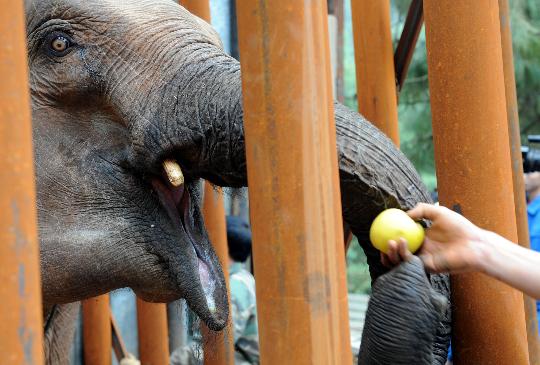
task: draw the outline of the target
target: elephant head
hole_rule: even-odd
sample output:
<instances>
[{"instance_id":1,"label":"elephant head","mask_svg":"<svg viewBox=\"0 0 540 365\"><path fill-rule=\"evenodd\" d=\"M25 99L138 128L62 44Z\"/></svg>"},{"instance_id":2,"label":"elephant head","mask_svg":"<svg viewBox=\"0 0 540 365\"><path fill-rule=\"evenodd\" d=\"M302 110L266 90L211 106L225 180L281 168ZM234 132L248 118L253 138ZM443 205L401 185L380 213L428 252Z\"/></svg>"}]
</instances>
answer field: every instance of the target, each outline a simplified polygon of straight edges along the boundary
<instances>
[{"instance_id":1,"label":"elephant head","mask_svg":"<svg viewBox=\"0 0 540 365\"><path fill-rule=\"evenodd\" d=\"M243 186L247 185L244 139L240 64L223 52L218 38L210 26L170 0L28 0L26 4L28 52L38 195L38 213L44 306L46 310L55 304L72 302L124 287L130 287L145 300L167 302L184 296L192 308L212 329L219 330L225 325L228 311L223 274L204 227L200 211L200 178L221 186ZM371 221L385 207L409 208L421 201L429 201L429 195L411 164L382 133L356 113L336 103L337 148L340 168L343 217L365 249L374 279L386 271L380 262L378 252L368 243L367 234ZM447 314L438 329L436 342L443 348L448 344L449 318ZM448 296L448 277L432 276L433 287Z\"/></svg>"},{"instance_id":2,"label":"elephant head","mask_svg":"<svg viewBox=\"0 0 540 365\"><path fill-rule=\"evenodd\" d=\"M102 1L53 0L28 2L26 6L30 77L37 179L39 226L44 301L46 305L75 301L122 287L131 287L145 300L167 302L183 296L212 329L224 327L228 314L227 299L222 271L205 231L199 207L199 178L204 177L223 185L245 185L239 70L237 63L222 52L218 37L208 25L171 1ZM183 181L171 181L171 174L183 173Z\"/></svg>"}]
</instances>

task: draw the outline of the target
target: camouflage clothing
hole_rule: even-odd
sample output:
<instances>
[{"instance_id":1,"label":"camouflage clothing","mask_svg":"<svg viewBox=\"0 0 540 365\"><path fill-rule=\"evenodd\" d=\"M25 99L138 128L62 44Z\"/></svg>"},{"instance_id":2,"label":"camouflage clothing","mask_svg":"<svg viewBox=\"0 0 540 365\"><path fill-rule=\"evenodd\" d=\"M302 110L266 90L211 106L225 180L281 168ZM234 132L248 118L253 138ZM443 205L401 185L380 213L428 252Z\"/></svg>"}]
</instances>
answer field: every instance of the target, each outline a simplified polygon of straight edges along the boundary
<instances>
[{"instance_id":1,"label":"camouflage clothing","mask_svg":"<svg viewBox=\"0 0 540 365\"><path fill-rule=\"evenodd\" d=\"M256 305L255 286L255 281L253 275L245 269L242 263L234 263L229 267L230 275L230 281L232 316L234 327L235 358L236 364L259 364L259 359L258 335Z\"/></svg>"}]
</instances>

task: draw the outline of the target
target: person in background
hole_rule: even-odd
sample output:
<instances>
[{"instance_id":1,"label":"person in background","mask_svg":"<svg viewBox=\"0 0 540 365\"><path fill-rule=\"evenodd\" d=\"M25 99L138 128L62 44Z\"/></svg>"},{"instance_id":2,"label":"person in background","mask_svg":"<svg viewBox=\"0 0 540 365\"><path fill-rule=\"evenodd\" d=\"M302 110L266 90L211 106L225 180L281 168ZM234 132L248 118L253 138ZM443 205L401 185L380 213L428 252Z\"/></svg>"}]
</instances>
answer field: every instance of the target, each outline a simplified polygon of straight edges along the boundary
<instances>
[{"instance_id":1,"label":"person in background","mask_svg":"<svg viewBox=\"0 0 540 365\"><path fill-rule=\"evenodd\" d=\"M530 242L530 248L535 251L540 252L540 172L532 172L524 174L524 179L528 205L527 208L528 223ZM540 314L540 301L537 301L537 313ZM539 326L539 333L540 331L540 324Z\"/></svg>"},{"instance_id":2,"label":"person in background","mask_svg":"<svg viewBox=\"0 0 540 365\"><path fill-rule=\"evenodd\" d=\"M255 280L252 274L245 268L245 264L251 254L251 232L249 224L240 217L232 216L227 216L227 232L228 250L230 262L229 269L229 281L231 298L232 320L234 329L235 359L235 364L259 364L259 359L258 332L257 321L255 286Z\"/></svg>"}]
</instances>

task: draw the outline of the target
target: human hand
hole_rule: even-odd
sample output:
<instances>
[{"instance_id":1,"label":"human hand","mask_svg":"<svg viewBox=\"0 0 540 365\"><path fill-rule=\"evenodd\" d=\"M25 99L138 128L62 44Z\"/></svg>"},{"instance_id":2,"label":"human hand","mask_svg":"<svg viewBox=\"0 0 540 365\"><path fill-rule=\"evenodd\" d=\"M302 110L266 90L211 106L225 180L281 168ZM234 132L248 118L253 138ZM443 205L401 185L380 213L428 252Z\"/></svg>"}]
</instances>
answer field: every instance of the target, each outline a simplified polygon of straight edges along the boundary
<instances>
[{"instance_id":1,"label":"human hand","mask_svg":"<svg viewBox=\"0 0 540 365\"><path fill-rule=\"evenodd\" d=\"M425 239L419 253L427 269L434 273L445 272L450 272L454 273L477 270L481 268L485 250L484 231L459 214L452 211L447 208L424 203L420 203L413 209L407 212L413 220L427 219L432 221L432 226L426 230ZM412 255L407 249L406 242L401 238L398 243L390 240L388 254L381 257L383 264L389 265L398 263L403 260L407 260Z\"/></svg>"}]
</instances>

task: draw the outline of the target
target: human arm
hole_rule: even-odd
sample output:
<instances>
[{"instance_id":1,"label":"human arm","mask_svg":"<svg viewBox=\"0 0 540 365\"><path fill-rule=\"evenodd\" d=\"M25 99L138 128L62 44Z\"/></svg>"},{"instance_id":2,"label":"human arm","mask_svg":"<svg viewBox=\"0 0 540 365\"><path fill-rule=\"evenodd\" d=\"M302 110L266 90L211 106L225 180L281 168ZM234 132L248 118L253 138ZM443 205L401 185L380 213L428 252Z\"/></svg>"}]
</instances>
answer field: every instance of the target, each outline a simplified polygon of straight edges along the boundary
<instances>
[{"instance_id":1,"label":"human arm","mask_svg":"<svg viewBox=\"0 0 540 365\"><path fill-rule=\"evenodd\" d=\"M506 283L518 289L535 298L540 298L540 253L523 248L495 233L479 228L464 217L444 207L440 207L428 204L420 204L407 213L415 220L427 219L432 221L432 226L426 230L426 235L424 243L419 253L427 269L433 272L445 272L456 273L474 271L482 272ZM394 264L409 257L410 253L406 247L406 241L390 242L388 255L383 257L383 261Z\"/></svg>"},{"instance_id":2,"label":"human arm","mask_svg":"<svg viewBox=\"0 0 540 365\"><path fill-rule=\"evenodd\" d=\"M486 231L486 239L489 246L486 250L485 257L480 271L524 292L527 295L536 299L540 299L540 253L535 251L524 248L516 244L493 232Z\"/></svg>"}]
</instances>

